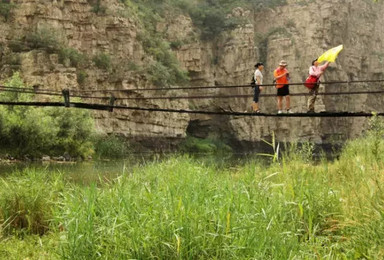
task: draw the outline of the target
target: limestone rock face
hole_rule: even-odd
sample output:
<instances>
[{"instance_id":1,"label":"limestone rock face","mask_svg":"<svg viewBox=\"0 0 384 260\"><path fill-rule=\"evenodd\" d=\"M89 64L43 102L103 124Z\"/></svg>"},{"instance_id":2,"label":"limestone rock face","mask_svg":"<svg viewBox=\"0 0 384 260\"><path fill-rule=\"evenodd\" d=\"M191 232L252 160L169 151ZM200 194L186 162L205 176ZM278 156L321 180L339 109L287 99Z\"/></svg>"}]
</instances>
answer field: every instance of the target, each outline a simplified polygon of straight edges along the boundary
<instances>
[{"instance_id":1,"label":"limestone rock face","mask_svg":"<svg viewBox=\"0 0 384 260\"><path fill-rule=\"evenodd\" d=\"M361 0L319 0L313 1L289 0L287 5L270 9L260 6L256 12L237 8L230 14L247 22L211 41L200 41L199 32L189 16L168 14L167 18L157 24L156 29L167 37L182 68L189 72L192 86L246 85L250 82L257 61L265 61L264 83L272 83L272 74L281 59L287 60L292 82L300 82L306 78L311 61L328 49L344 43L344 49L337 61L328 68L322 80L326 81L380 79L384 78L384 15L384 4ZM145 53L139 38L142 28L134 18L134 14L126 12L118 0L106 0L102 3L109 8L101 13L95 12L92 0L13 0L17 7L13 11L11 20L0 20L0 43L5 46L18 41L30 31L47 28L53 30L62 43L91 57L103 53L111 55L113 70L103 70L92 66L81 72L67 61L60 61L59 55L37 49L20 51L18 65L2 62L0 73L2 78L8 77L13 70L19 69L26 83L59 91L63 89L92 91L96 90L123 89L128 91L113 94L120 99L117 104L132 107L240 111L250 111L252 98L237 97L224 99L134 100L127 98L178 95L202 96L219 95L252 95L252 88L225 88L166 92L162 91L144 92L131 90L156 87L141 73L120 69L120 64L135 64L140 66L151 60ZM117 109L113 112L94 112L98 127L106 133L113 132L140 139L183 139L187 133L201 137L214 136L240 142L257 142L263 139L269 139L274 132L279 141L310 141L325 143L353 138L361 134L367 123L366 119L294 118L231 117L122 110ZM384 99L377 95L346 95L330 96L319 96L316 105L316 111L382 111ZM321 92L329 93L343 91L377 90L382 88L382 84L361 84L327 85L321 86ZM266 112L276 112L276 97L265 97L260 100L261 109ZM306 111L306 97L292 97L292 111L302 112ZM291 93L307 92L304 86L291 86ZM265 87L264 94L275 94L275 87ZM85 99L84 101L99 103L109 101L100 99ZM106 91L93 96L109 97L111 92ZM84 83L79 83L79 78L86 75ZM8 54L5 50L2 59Z\"/></svg>"},{"instance_id":2,"label":"limestone rock face","mask_svg":"<svg viewBox=\"0 0 384 260\"><path fill-rule=\"evenodd\" d=\"M112 64L127 64L132 63L140 65L148 60L138 39L140 28L133 19L126 15L122 16L120 12L122 7L119 1L111 0L102 1L108 8L104 14L96 14L92 9L91 1L83 0L19 0L13 2L17 5L13 12L12 21L5 21L1 22L2 33L0 37L3 44L20 39L29 32L44 28L54 32L61 44L79 51L91 57L100 53L105 53L113 57ZM67 64L61 64L57 54L50 54L43 50L33 50L20 53L20 63L18 67L27 85L37 85L41 88L59 91L66 89L72 91L81 90L86 91L116 89L131 89L153 87L145 77L126 71L116 71L107 71L93 67L83 72L87 76L84 84L78 84L79 70ZM180 114L141 112L133 110L116 110L112 113L106 112L94 112L98 127L104 132L121 134L128 137L149 138L184 138L186 134L185 130L189 121L189 115ZM147 93L131 91L114 93L116 98L123 98L116 104L134 107L187 109L188 101L124 100L126 98L151 96L153 92ZM82 94L88 96L109 97L111 93L106 92ZM108 103L104 100L84 98L84 102L95 103ZM10 70L7 65L2 67L2 78L9 76Z\"/></svg>"},{"instance_id":3,"label":"limestone rock face","mask_svg":"<svg viewBox=\"0 0 384 260\"><path fill-rule=\"evenodd\" d=\"M217 64L205 68L204 72L211 73L214 83L221 85L241 85L250 82L254 64L260 60L265 61L264 83L272 83L274 70L281 59L288 60L291 82L302 82L307 76L311 61L327 50L340 44L344 44L344 49L336 63L332 63L323 77L322 81L347 81L383 79L384 66L383 51L384 37L382 23L384 18L381 14L384 10L384 3L376 4L369 1L338 1L332 0L303 2L305 1L289 1L288 5L270 9L262 8L253 14L252 22L236 29L223 36L216 46L219 54ZM367 127L367 120L359 118L282 118L253 118L235 117L221 118L213 117L209 118L203 117L200 123L202 127L210 126L222 133L228 133L226 137L237 141L256 142L262 139L270 139L273 131L279 141L309 141L319 143L330 143L356 137ZM382 111L384 99L377 95L351 95L319 96L316 103L316 111ZM324 93L375 90L382 90L383 83L361 83L357 84L344 84L322 85L319 91ZM224 100L215 100L208 104L212 107L221 107L236 111L250 110L251 98L235 98ZM291 97L291 110L298 112L306 112L307 97ZM276 113L276 101L274 97L261 98L260 104L262 111ZM218 89L215 94L235 95L252 94L251 89ZM309 92L304 86L291 86L291 93ZM276 94L275 87L265 87L264 94ZM201 57L209 56L209 52L199 49ZM195 56L193 64L200 64Z\"/></svg>"},{"instance_id":4,"label":"limestone rock face","mask_svg":"<svg viewBox=\"0 0 384 260\"><path fill-rule=\"evenodd\" d=\"M384 37L382 24L384 7L383 3L375 4L369 1L356 1L348 0L340 1L330 0L305 2L297 0L290 1L288 5L273 9L264 9L254 15L254 24L255 34L262 37L265 50L266 67L265 72L265 83L271 83L273 78L273 70L278 66L279 60L283 59L287 60L290 73L291 81L298 82L305 80L312 60L319 56L328 49L343 44L344 48L336 62L331 64L322 78L323 81L347 81L384 79L384 62L383 58ZM266 130L275 132L279 140L296 141L314 141L320 143L330 143L334 141L353 138L361 134L367 123L365 119L325 118L323 119L268 119L254 120L253 131L256 135L251 137L255 140L266 137L258 133ZM372 95L345 95L319 96L316 105L316 111L382 111L383 100L382 96ZM356 84L344 84L322 85L320 91L325 93L376 90L383 89L383 83L360 83ZM293 111L305 112L307 99L303 97L292 97L291 104ZM261 108L269 112L276 111L276 101L272 98L261 100ZM291 93L306 92L306 88L302 86L291 86ZM249 130L240 135L240 131L233 131L238 134L236 139L249 138ZM238 128L239 120L232 120L234 129ZM275 93L274 88L267 88L265 93Z\"/></svg>"}]
</instances>

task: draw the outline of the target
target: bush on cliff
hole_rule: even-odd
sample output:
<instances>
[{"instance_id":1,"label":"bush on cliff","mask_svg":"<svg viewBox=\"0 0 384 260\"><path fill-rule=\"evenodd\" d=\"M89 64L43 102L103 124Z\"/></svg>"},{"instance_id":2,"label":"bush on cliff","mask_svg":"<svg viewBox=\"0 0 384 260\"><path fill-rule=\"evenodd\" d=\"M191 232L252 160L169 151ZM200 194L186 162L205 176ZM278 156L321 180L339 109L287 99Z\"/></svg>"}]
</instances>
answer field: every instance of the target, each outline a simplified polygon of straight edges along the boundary
<instances>
[{"instance_id":1,"label":"bush on cliff","mask_svg":"<svg viewBox=\"0 0 384 260\"><path fill-rule=\"evenodd\" d=\"M15 4L9 2L11 1L6 1L2 0L0 3L0 16L4 17L5 21L8 21L12 13L12 9L15 9Z\"/></svg>"}]
</instances>

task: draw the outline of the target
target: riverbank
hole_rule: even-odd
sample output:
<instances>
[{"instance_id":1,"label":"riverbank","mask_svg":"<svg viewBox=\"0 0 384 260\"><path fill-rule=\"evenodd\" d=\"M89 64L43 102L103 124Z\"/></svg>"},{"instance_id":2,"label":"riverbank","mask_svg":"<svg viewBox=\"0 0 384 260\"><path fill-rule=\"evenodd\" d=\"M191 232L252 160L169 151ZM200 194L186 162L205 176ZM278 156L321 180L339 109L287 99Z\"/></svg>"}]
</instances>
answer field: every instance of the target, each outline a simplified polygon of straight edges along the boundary
<instances>
[{"instance_id":1,"label":"riverbank","mask_svg":"<svg viewBox=\"0 0 384 260\"><path fill-rule=\"evenodd\" d=\"M315 165L311 163L303 149L291 149L278 159L271 157L272 162L268 166L251 159L245 164L233 167L221 167L186 156L174 156L161 161L148 162L122 171L116 176L105 178L101 174L98 179L82 183L70 181L61 173L29 168L3 177L0 183L0 217L1 229L0 258L13 259L146 259L155 257L161 259L188 259L193 258L214 259L236 259L243 258L274 259L315 258L322 257L351 259L356 258L379 259L384 257L384 198L382 190L384 167L384 145L380 136L369 135L365 138L351 142L345 147L337 160L329 163L325 158Z\"/></svg>"}]
</instances>

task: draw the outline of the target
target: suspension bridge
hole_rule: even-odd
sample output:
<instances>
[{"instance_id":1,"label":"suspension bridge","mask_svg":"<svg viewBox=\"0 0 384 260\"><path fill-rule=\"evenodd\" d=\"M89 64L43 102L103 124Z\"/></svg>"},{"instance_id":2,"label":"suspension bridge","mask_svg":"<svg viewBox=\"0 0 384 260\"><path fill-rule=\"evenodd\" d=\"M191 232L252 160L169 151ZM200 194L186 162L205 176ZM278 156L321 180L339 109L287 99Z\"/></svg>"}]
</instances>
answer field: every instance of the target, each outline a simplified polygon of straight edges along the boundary
<instances>
[{"instance_id":1,"label":"suspension bridge","mask_svg":"<svg viewBox=\"0 0 384 260\"><path fill-rule=\"evenodd\" d=\"M130 97L131 93L148 92L166 92L179 90L190 91L199 91L211 89L229 89L250 88L250 84L246 85L209 86L197 87L185 87L133 89L112 89L90 90L73 90L65 89L61 91L54 91L50 89L44 89L37 86L32 88L5 86L0 86L0 91L8 92L57 97L55 99L62 98L62 102L57 102L49 101L45 102L31 101L10 101L0 100L0 105L16 106L55 107L67 107L96 110L108 111L113 112L115 109L124 110L158 112L197 114L256 117L359 117L384 116L384 111L366 112L353 112L341 111L337 112L303 113L276 114L272 113L259 113L232 111L226 111L222 109L209 110L177 109L170 107L162 107L164 108L153 107L131 106L119 104L119 101L128 100L168 100L172 101L186 99L223 99L242 98L251 99L253 95L238 94L228 95L204 95L204 93L199 95L191 95L187 94L179 95L169 95L165 96L159 95L144 97ZM354 95L380 95L384 94L384 88L378 90L356 91L346 91L324 92L317 94L321 96ZM358 80L354 81L338 81L320 82L324 85L337 85L346 84L351 85L365 83L382 83L384 80ZM292 93L289 96L309 96L308 92ZM275 97L275 94L261 94L261 98ZM302 81L297 83L290 83L290 86L304 86ZM121 93L127 97L116 97L116 93ZM276 84L263 84L264 87L272 87ZM71 102L72 98L81 100L83 102Z\"/></svg>"}]
</instances>

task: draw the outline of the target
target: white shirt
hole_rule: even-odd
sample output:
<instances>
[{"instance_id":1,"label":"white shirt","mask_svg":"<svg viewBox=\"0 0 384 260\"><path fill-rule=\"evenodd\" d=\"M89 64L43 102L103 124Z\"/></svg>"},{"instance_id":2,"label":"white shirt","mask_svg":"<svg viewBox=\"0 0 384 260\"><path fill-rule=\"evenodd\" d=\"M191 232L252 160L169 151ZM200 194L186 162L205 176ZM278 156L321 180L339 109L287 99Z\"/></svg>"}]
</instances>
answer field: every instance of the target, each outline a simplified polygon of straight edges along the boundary
<instances>
[{"instance_id":1,"label":"white shirt","mask_svg":"<svg viewBox=\"0 0 384 260\"><path fill-rule=\"evenodd\" d=\"M259 85L263 84L263 76L260 70L258 69L257 68L254 74L255 81L257 85ZM259 77L259 80L260 82L257 81L257 77Z\"/></svg>"},{"instance_id":2,"label":"white shirt","mask_svg":"<svg viewBox=\"0 0 384 260\"><path fill-rule=\"evenodd\" d=\"M328 61L327 63L321 66L311 66L309 69L309 75L311 75L319 78L320 77L322 72L328 67L329 63Z\"/></svg>"}]
</instances>

